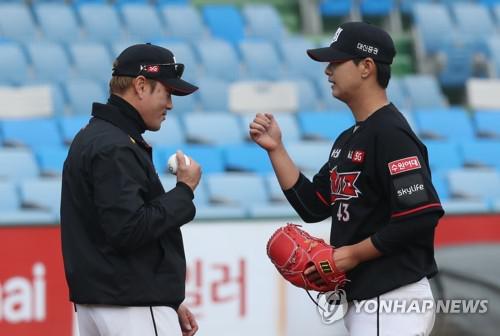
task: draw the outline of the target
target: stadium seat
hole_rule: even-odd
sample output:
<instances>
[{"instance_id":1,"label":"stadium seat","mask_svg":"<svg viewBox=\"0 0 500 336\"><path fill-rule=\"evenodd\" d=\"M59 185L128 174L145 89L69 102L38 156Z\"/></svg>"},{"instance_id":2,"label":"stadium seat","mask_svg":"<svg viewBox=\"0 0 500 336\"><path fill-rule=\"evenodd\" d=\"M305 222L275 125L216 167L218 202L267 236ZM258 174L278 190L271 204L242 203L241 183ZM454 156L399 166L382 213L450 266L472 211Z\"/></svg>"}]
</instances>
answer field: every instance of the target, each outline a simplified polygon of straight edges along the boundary
<instances>
[{"instance_id":1,"label":"stadium seat","mask_svg":"<svg viewBox=\"0 0 500 336\"><path fill-rule=\"evenodd\" d=\"M402 83L410 100L412 109L436 107L442 107L446 106L446 100L439 87L437 80L433 77L429 75L409 75L402 78Z\"/></svg>"},{"instance_id":2,"label":"stadium seat","mask_svg":"<svg viewBox=\"0 0 500 336\"><path fill-rule=\"evenodd\" d=\"M83 3L77 7L78 12L82 23L82 26L86 35L86 40L91 41L105 43L109 44L113 42L124 38L124 33L117 12L113 6L103 1L102 3Z\"/></svg>"},{"instance_id":3,"label":"stadium seat","mask_svg":"<svg viewBox=\"0 0 500 336\"><path fill-rule=\"evenodd\" d=\"M25 208L30 208L49 212L58 216L60 211L61 188L62 182L60 178L39 178L35 179L29 179L23 180L20 184L20 191L22 206Z\"/></svg>"},{"instance_id":4,"label":"stadium seat","mask_svg":"<svg viewBox=\"0 0 500 336\"><path fill-rule=\"evenodd\" d=\"M375 17L380 17L389 16L393 9L394 9L395 5L393 0L361 0L360 7L360 11L362 16Z\"/></svg>"},{"instance_id":5,"label":"stadium seat","mask_svg":"<svg viewBox=\"0 0 500 336\"><path fill-rule=\"evenodd\" d=\"M74 13L71 5L63 3L38 3L34 5L34 11L39 24L46 38L47 39L54 42L64 43L68 43L77 41L81 38L80 31L75 14Z\"/></svg>"},{"instance_id":6,"label":"stadium seat","mask_svg":"<svg viewBox=\"0 0 500 336\"><path fill-rule=\"evenodd\" d=\"M13 181L5 180L0 180L0 213L7 211L13 211L18 210L20 203L18 194L15 183Z\"/></svg>"},{"instance_id":7,"label":"stadium seat","mask_svg":"<svg viewBox=\"0 0 500 336\"><path fill-rule=\"evenodd\" d=\"M316 141L311 142L300 142L289 144L287 147L290 156L300 170L303 172L319 171L320 168L328 161L331 149L332 149L332 142Z\"/></svg>"},{"instance_id":8,"label":"stadium seat","mask_svg":"<svg viewBox=\"0 0 500 336\"><path fill-rule=\"evenodd\" d=\"M72 113L78 115L90 115L92 107L92 103L95 102L106 103L108 96L101 85L97 82L89 79L75 79L67 82L65 87L68 100Z\"/></svg>"},{"instance_id":9,"label":"stadium seat","mask_svg":"<svg viewBox=\"0 0 500 336\"><path fill-rule=\"evenodd\" d=\"M246 26L250 36L261 38L277 42L281 41L285 35L285 30L278 12L271 4L254 4L248 3L244 5L242 12L246 22Z\"/></svg>"},{"instance_id":10,"label":"stadium seat","mask_svg":"<svg viewBox=\"0 0 500 336\"><path fill-rule=\"evenodd\" d=\"M238 145L228 145L223 147L223 152L226 171L262 173L270 173L273 169L267 154L262 148L255 144L240 144Z\"/></svg>"},{"instance_id":11,"label":"stadium seat","mask_svg":"<svg viewBox=\"0 0 500 336\"><path fill-rule=\"evenodd\" d=\"M157 145L168 146L180 145L186 142L185 134L177 116L171 112L167 114L166 120L162 124L160 130L154 132L150 131L146 131L143 136L148 143L153 146Z\"/></svg>"},{"instance_id":12,"label":"stadium seat","mask_svg":"<svg viewBox=\"0 0 500 336\"><path fill-rule=\"evenodd\" d=\"M457 143L452 141L443 141L427 140L424 142L428 151L428 153L431 171L438 170L446 170L462 168L463 166L463 157L460 151Z\"/></svg>"},{"instance_id":13,"label":"stadium seat","mask_svg":"<svg viewBox=\"0 0 500 336\"><path fill-rule=\"evenodd\" d=\"M292 81L296 84L299 104L298 105L299 111L310 110L318 110L320 101L318 95L318 94L313 84L308 80L303 79L299 79L299 80Z\"/></svg>"},{"instance_id":14,"label":"stadium seat","mask_svg":"<svg viewBox=\"0 0 500 336\"><path fill-rule=\"evenodd\" d=\"M440 55L443 55L444 63L438 74L439 81L443 87L450 88L458 88L463 87L467 80L473 76L474 70L474 64L473 64L475 52L474 46L467 39L461 38L453 38L445 42L441 48Z\"/></svg>"},{"instance_id":15,"label":"stadium seat","mask_svg":"<svg viewBox=\"0 0 500 336\"><path fill-rule=\"evenodd\" d=\"M164 38L165 34L163 30L163 26L160 20L155 7L145 3L133 2L127 2L121 6L121 14L122 12L124 22L131 39L136 39L144 43L149 42L152 40Z\"/></svg>"},{"instance_id":16,"label":"stadium seat","mask_svg":"<svg viewBox=\"0 0 500 336\"><path fill-rule=\"evenodd\" d=\"M26 48L37 79L44 81L51 81L59 83L62 83L69 79L71 75L71 66L64 48L60 44L52 42L33 42L27 44Z\"/></svg>"},{"instance_id":17,"label":"stadium seat","mask_svg":"<svg viewBox=\"0 0 500 336\"><path fill-rule=\"evenodd\" d=\"M276 176L274 172L265 176L265 181L270 197L270 201L276 203L281 203L288 204L288 202L285 196Z\"/></svg>"},{"instance_id":18,"label":"stadium seat","mask_svg":"<svg viewBox=\"0 0 500 336\"><path fill-rule=\"evenodd\" d=\"M275 113L273 115L277 122L280 128L282 135L282 139L285 144L296 142L301 140L302 136L296 117L295 118L296 114L288 113ZM250 124L253 120L255 118L255 114L246 114L241 116L241 121L243 129L248 130Z\"/></svg>"},{"instance_id":19,"label":"stadium seat","mask_svg":"<svg viewBox=\"0 0 500 336\"><path fill-rule=\"evenodd\" d=\"M181 38L187 41L196 42L205 36L205 28L201 17L198 11L194 6L187 4L172 4L161 7L161 12L165 21L167 34L171 36Z\"/></svg>"},{"instance_id":20,"label":"stadium seat","mask_svg":"<svg viewBox=\"0 0 500 336\"><path fill-rule=\"evenodd\" d=\"M186 132L187 141L191 143L206 144L235 144L243 142L245 138L246 129L244 133L238 122L237 117L228 113L194 113L183 115L184 124Z\"/></svg>"},{"instance_id":21,"label":"stadium seat","mask_svg":"<svg viewBox=\"0 0 500 336\"><path fill-rule=\"evenodd\" d=\"M486 43L487 49L487 53L489 60L490 63L492 67L492 76L497 78L500 77L500 38L496 35L493 36L487 39ZM500 6L497 7L500 8ZM500 10L499 13L500 15Z\"/></svg>"},{"instance_id":22,"label":"stadium seat","mask_svg":"<svg viewBox=\"0 0 500 336\"><path fill-rule=\"evenodd\" d=\"M399 0L399 6L400 10L403 15L410 16L412 15L414 10L414 6L419 3L431 3L435 1L433 0Z\"/></svg>"},{"instance_id":23,"label":"stadium seat","mask_svg":"<svg viewBox=\"0 0 500 336\"><path fill-rule=\"evenodd\" d=\"M310 80L317 80L319 74L320 74L324 71L325 65L314 61L307 56L306 51L307 49L311 49L316 47L312 42L300 37L296 37L292 38L286 38L278 42L278 48L280 52L280 59L284 60L288 72L291 76L295 76L299 78L306 78Z\"/></svg>"},{"instance_id":24,"label":"stadium seat","mask_svg":"<svg viewBox=\"0 0 500 336\"><path fill-rule=\"evenodd\" d=\"M77 74L78 78L91 79L99 82L106 86L111 77L112 67L113 62L106 47L100 43L95 43L89 42L87 43L76 43L70 44L69 48Z\"/></svg>"},{"instance_id":25,"label":"stadium seat","mask_svg":"<svg viewBox=\"0 0 500 336\"><path fill-rule=\"evenodd\" d=\"M320 12L323 16L332 17L344 17L350 15L353 5L353 0L323 0L319 2L319 8Z\"/></svg>"},{"instance_id":26,"label":"stadium seat","mask_svg":"<svg viewBox=\"0 0 500 336\"><path fill-rule=\"evenodd\" d=\"M232 45L223 40L212 39L214 40L204 40L197 43L197 48L200 58L201 63L207 76L218 77L225 80L232 81L239 79L241 74L238 56Z\"/></svg>"},{"instance_id":27,"label":"stadium seat","mask_svg":"<svg viewBox=\"0 0 500 336\"><path fill-rule=\"evenodd\" d=\"M30 42L36 40L37 29L33 18L30 12L29 6L23 2L15 3L16 2L8 3L0 3L0 29L2 36L19 42Z\"/></svg>"},{"instance_id":28,"label":"stadium seat","mask_svg":"<svg viewBox=\"0 0 500 336\"><path fill-rule=\"evenodd\" d=\"M181 63L185 65L185 70L181 78L191 82L197 81L199 73L199 63L191 47L188 43L178 40L174 40L164 39L153 42L155 44L161 46L170 50L174 55L176 59L176 62Z\"/></svg>"},{"instance_id":29,"label":"stadium seat","mask_svg":"<svg viewBox=\"0 0 500 336\"><path fill-rule=\"evenodd\" d=\"M487 7L479 3L465 2L452 3L452 9L458 29L459 29L461 34L470 36L480 40L488 36L495 34L496 28L492 18Z\"/></svg>"},{"instance_id":30,"label":"stadium seat","mask_svg":"<svg viewBox=\"0 0 500 336\"><path fill-rule=\"evenodd\" d=\"M243 39L245 35L245 25L242 17L237 8L233 5L214 4L204 5L202 9L203 17L214 37L223 39L235 45Z\"/></svg>"},{"instance_id":31,"label":"stadium seat","mask_svg":"<svg viewBox=\"0 0 500 336\"><path fill-rule=\"evenodd\" d=\"M414 112L420 136L430 139L455 140L467 141L469 139L473 139L475 135L471 119L463 108L457 107L447 108L442 109L438 108L420 109ZM449 126L453 124L453 128Z\"/></svg>"},{"instance_id":32,"label":"stadium seat","mask_svg":"<svg viewBox=\"0 0 500 336\"><path fill-rule=\"evenodd\" d=\"M185 96L173 96L172 98L173 106L173 110L179 113L186 113L193 112L198 110L198 106L197 95L187 95ZM191 82L196 85L198 85L196 81Z\"/></svg>"},{"instance_id":33,"label":"stadium seat","mask_svg":"<svg viewBox=\"0 0 500 336\"><path fill-rule=\"evenodd\" d=\"M70 144L75 136L81 129L87 125L91 117L89 111L88 115L63 116L57 119L63 140L65 144Z\"/></svg>"},{"instance_id":34,"label":"stadium seat","mask_svg":"<svg viewBox=\"0 0 500 336\"><path fill-rule=\"evenodd\" d=\"M422 42L424 50L424 54L434 54L439 51L442 45L453 36L454 26L450 14L445 5L438 3L418 3L413 6L414 12L414 26L417 32L419 38Z\"/></svg>"},{"instance_id":35,"label":"stadium seat","mask_svg":"<svg viewBox=\"0 0 500 336\"><path fill-rule=\"evenodd\" d=\"M473 141L468 141L461 144L464 160L465 165L471 167L487 167L495 169L500 169L500 140L477 140Z\"/></svg>"},{"instance_id":36,"label":"stadium seat","mask_svg":"<svg viewBox=\"0 0 500 336\"><path fill-rule=\"evenodd\" d=\"M405 110L409 108L410 104L409 99L405 93L400 79L398 78L391 78L388 85L387 90L387 94L388 98L397 108L401 110Z\"/></svg>"},{"instance_id":37,"label":"stadium seat","mask_svg":"<svg viewBox=\"0 0 500 336\"><path fill-rule=\"evenodd\" d=\"M478 136L488 138L500 139L500 110L479 110L474 113L473 118Z\"/></svg>"},{"instance_id":38,"label":"stadium seat","mask_svg":"<svg viewBox=\"0 0 500 336\"><path fill-rule=\"evenodd\" d=\"M8 162L9 164L0 165L0 179L8 179L12 181L17 181L21 179L39 176L39 170L34 156L31 150L24 148L9 149L0 149L0 162Z\"/></svg>"},{"instance_id":39,"label":"stadium seat","mask_svg":"<svg viewBox=\"0 0 500 336\"><path fill-rule=\"evenodd\" d=\"M205 77L198 79L197 84L200 87L196 94L198 96L202 106L202 111L226 111L229 109L228 104L228 95L229 83L222 79Z\"/></svg>"},{"instance_id":40,"label":"stadium seat","mask_svg":"<svg viewBox=\"0 0 500 336\"><path fill-rule=\"evenodd\" d=\"M41 176L60 176L62 173L63 165L68 153L68 148L61 146L41 146L34 150L38 163Z\"/></svg>"},{"instance_id":41,"label":"stadium seat","mask_svg":"<svg viewBox=\"0 0 500 336\"><path fill-rule=\"evenodd\" d=\"M317 140L335 140L342 132L351 127L354 126L355 122L351 113L347 112L339 112L326 111L322 112L301 112L297 115L303 138Z\"/></svg>"},{"instance_id":42,"label":"stadium seat","mask_svg":"<svg viewBox=\"0 0 500 336\"><path fill-rule=\"evenodd\" d=\"M63 144L61 136L55 120L51 118L38 118L36 119L26 119L4 120L1 122L1 126L4 143L13 146L26 146L32 148L39 146L59 146Z\"/></svg>"},{"instance_id":43,"label":"stadium seat","mask_svg":"<svg viewBox=\"0 0 500 336\"><path fill-rule=\"evenodd\" d=\"M217 173L224 172L225 170L224 160L221 146L215 146L193 145L185 144L180 147L184 152L198 162L201 166L204 173Z\"/></svg>"},{"instance_id":44,"label":"stadium seat","mask_svg":"<svg viewBox=\"0 0 500 336\"><path fill-rule=\"evenodd\" d=\"M274 80L284 76L283 65L272 43L262 40L242 40L239 45L240 51L249 76L251 79Z\"/></svg>"},{"instance_id":45,"label":"stadium seat","mask_svg":"<svg viewBox=\"0 0 500 336\"><path fill-rule=\"evenodd\" d=\"M469 198L481 200L487 200L493 198L500 197L500 177L498 172L494 170L484 169L464 169L462 170L454 170L449 172L448 177L450 188L450 192L453 196L461 198Z\"/></svg>"},{"instance_id":46,"label":"stadium seat","mask_svg":"<svg viewBox=\"0 0 500 336\"><path fill-rule=\"evenodd\" d=\"M441 204L446 214L473 214L486 213L490 211L490 206L489 208L488 202L482 200L470 199L450 199L444 200Z\"/></svg>"},{"instance_id":47,"label":"stadium seat","mask_svg":"<svg viewBox=\"0 0 500 336\"><path fill-rule=\"evenodd\" d=\"M447 176L449 169L438 169L432 166L432 160L431 162L431 170L432 182L435 189L441 202L445 201L450 199L450 195Z\"/></svg>"},{"instance_id":48,"label":"stadium seat","mask_svg":"<svg viewBox=\"0 0 500 336\"><path fill-rule=\"evenodd\" d=\"M13 84L17 85L24 84L29 78L28 63L24 54L21 48L18 44L14 43L7 43L9 42L0 44L0 82L2 83Z\"/></svg>"}]
</instances>

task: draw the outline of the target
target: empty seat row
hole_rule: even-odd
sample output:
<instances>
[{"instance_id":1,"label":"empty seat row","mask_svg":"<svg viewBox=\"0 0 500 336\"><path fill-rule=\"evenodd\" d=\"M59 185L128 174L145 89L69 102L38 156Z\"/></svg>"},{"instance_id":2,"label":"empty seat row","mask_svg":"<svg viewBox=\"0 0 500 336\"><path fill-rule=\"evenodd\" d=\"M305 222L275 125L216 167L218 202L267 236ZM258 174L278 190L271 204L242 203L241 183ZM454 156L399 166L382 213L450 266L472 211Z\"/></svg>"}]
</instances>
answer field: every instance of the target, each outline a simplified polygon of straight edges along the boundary
<instances>
[{"instance_id":1,"label":"empty seat row","mask_svg":"<svg viewBox=\"0 0 500 336\"><path fill-rule=\"evenodd\" d=\"M31 15L30 6L20 3L0 3L0 32L5 37L20 41L33 41L42 37L48 40L66 43L79 40L99 41L109 43L122 39L145 41L171 36L196 41L208 35L224 39L232 43L237 43L245 37L257 37L274 40L278 40L285 36L285 29L275 8L270 5L260 4L246 4L241 11L233 5L204 5L201 10L201 15L195 7L187 4L166 4L160 3L158 7L151 4L136 1L117 5L96 2L73 5L62 3L36 3L32 6L34 17Z\"/></svg>"}]
</instances>

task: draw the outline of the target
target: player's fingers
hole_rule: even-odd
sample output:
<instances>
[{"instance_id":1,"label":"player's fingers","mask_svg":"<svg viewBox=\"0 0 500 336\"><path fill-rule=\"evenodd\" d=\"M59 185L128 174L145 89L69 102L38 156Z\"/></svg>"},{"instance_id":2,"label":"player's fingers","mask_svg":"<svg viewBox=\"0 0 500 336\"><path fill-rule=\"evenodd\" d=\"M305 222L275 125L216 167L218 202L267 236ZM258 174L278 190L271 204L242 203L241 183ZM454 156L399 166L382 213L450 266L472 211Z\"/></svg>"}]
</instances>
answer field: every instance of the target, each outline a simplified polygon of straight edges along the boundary
<instances>
[{"instance_id":1,"label":"player's fingers","mask_svg":"<svg viewBox=\"0 0 500 336\"><path fill-rule=\"evenodd\" d=\"M186 164L183 152L181 150L177 150L176 155L177 163L179 168L186 166Z\"/></svg>"},{"instance_id":2,"label":"player's fingers","mask_svg":"<svg viewBox=\"0 0 500 336\"><path fill-rule=\"evenodd\" d=\"M265 127L269 127L271 122L270 121L270 120L264 117L256 117L255 119L254 117L253 123L256 123L261 125Z\"/></svg>"},{"instance_id":3,"label":"player's fingers","mask_svg":"<svg viewBox=\"0 0 500 336\"><path fill-rule=\"evenodd\" d=\"M256 129L262 131L260 132L265 132L266 130L266 129L263 125L256 122L252 122L251 124L250 122L250 129Z\"/></svg>"},{"instance_id":4,"label":"player's fingers","mask_svg":"<svg viewBox=\"0 0 500 336\"><path fill-rule=\"evenodd\" d=\"M305 275L307 276L308 275L314 272L316 272L316 267L313 265L305 269L304 274Z\"/></svg>"},{"instance_id":5,"label":"player's fingers","mask_svg":"<svg viewBox=\"0 0 500 336\"><path fill-rule=\"evenodd\" d=\"M250 136L254 136L257 137L263 134L263 132L259 130L255 129L251 129L249 130Z\"/></svg>"},{"instance_id":6,"label":"player's fingers","mask_svg":"<svg viewBox=\"0 0 500 336\"><path fill-rule=\"evenodd\" d=\"M192 336L198 331L199 327L195 318L192 314L189 314L188 317L191 327L191 331L188 332L188 336Z\"/></svg>"}]
</instances>

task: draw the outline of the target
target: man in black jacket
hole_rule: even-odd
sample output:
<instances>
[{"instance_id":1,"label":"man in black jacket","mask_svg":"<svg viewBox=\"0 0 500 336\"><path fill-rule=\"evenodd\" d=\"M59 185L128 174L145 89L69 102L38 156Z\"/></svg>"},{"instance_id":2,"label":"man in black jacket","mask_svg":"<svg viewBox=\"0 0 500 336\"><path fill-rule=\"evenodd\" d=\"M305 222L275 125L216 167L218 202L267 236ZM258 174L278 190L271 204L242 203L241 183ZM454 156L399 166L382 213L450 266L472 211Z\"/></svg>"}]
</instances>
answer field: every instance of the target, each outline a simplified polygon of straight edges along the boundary
<instances>
[{"instance_id":1,"label":"man in black jacket","mask_svg":"<svg viewBox=\"0 0 500 336\"><path fill-rule=\"evenodd\" d=\"M93 103L91 121L75 137L64 165L61 207L61 229L64 264L71 299L77 309L80 336L111 335L143 336L148 335L194 335L198 327L193 315L182 303L185 297L185 282L186 264L180 227L195 217L194 192L201 178L201 168L193 159L187 166L181 152L177 153L178 165L176 186L167 192L163 189L152 161L152 149L140 135L146 130L158 131L172 105L171 95L189 95L198 89L181 78L185 65L176 62L173 54L167 49L149 44L138 44L125 49L114 62L109 97L107 104Z\"/></svg>"}]
</instances>

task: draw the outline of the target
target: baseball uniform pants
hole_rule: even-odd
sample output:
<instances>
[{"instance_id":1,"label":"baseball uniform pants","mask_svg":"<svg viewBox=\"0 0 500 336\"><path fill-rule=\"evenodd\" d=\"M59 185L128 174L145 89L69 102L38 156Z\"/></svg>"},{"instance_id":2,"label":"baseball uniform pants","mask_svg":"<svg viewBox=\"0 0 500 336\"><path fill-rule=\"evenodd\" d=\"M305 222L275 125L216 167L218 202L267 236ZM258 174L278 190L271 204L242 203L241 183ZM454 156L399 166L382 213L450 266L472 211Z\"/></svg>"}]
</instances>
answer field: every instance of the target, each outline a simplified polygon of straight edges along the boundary
<instances>
[{"instance_id":1,"label":"baseball uniform pants","mask_svg":"<svg viewBox=\"0 0 500 336\"><path fill-rule=\"evenodd\" d=\"M432 330L435 320L435 306L433 303L433 297L428 278L424 278L419 281L396 289L372 299L349 303L348 310L344 319L345 325L351 336L364 336L368 335L387 336L428 336Z\"/></svg>"},{"instance_id":2,"label":"baseball uniform pants","mask_svg":"<svg viewBox=\"0 0 500 336\"><path fill-rule=\"evenodd\" d=\"M76 304L79 332L80 336L182 336L182 334L177 313L173 308L164 306L142 307L127 307L115 306L93 305L84 305Z\"/></svg>"}]
</instances>

